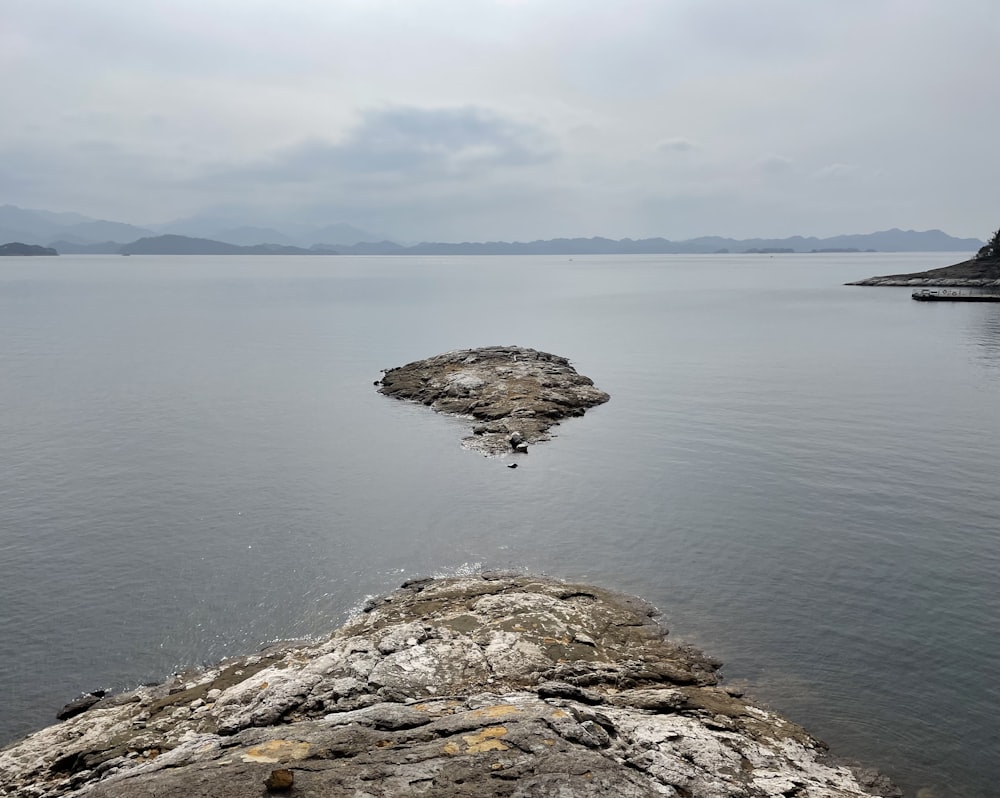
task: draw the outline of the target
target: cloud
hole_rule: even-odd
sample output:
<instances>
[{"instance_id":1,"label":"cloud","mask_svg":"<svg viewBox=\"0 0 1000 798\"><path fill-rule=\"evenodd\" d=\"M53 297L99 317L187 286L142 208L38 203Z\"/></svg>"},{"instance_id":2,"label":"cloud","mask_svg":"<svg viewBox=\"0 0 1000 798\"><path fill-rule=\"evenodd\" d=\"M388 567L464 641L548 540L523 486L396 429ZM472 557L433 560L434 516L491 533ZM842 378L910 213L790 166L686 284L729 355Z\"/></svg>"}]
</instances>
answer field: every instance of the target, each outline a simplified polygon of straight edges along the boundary
<instances>
[{"instance_id":1,"label":"cloud","mask_svg":"<svg viewBox=\"0 0 1000 798\"><path fill-rule=\"evenodd\" d=\"M286 148L261 162L233 169L230 173L248 179L288 182L307 182L337 178L382 183L443 181L480 176L496 171L542 164L556 156L555 144L540 128L506 118L495 112L475 107L436 109L395 107L365 112L359 125L342 140L335 142L314 139ZM225 171L211 179L226 179Z\"/></svg>"},{"instance_id":2,"label":"cloud","mask_svg":"<svg viewBox=\"0 0 1000 798\"><path fill-rule=\"evenodd\" d=\"M756 163L756 167L765 174L774 176L788 173L793 168L793 160L785 156L773 154L770 154L759 159Z\"/></svg>"},{"instance_id":3,"label":"cloud","mask_svg":"<svg viewBox=\"0 0 1000 798\"><path fill-rule=\"evenodd\" d=\"M673 137L662 139L656 146L656 150L662 153L681 152L688 152L699 148L698 144L688 139L681 137Z\"/></svg>"},{"instance_id":4,"label":"cloud","mask_svg":"<svg viewBox=\"0 0 1000 798\"><path fill-rule=\"evenodd\" d=\"M313 211L394 233L397 222L425 228L406 235L439 237L547 237L560 234L647 235L836 233L855 227L941 228L960 235L980 235L997 225L995 137L1000 106L990 102L1000 61L993 35L1000 12L995 0L972 0L947 6L936 0L911 0L902 15L899 0L829 2L704 0L629 0L628 11L594 0L429 0L419 3L305 0L279 7L267 0L245 0L238 10L223 0L177 0L169 5L35 0L8 4L0 31L0 68L16 78L0 83L0 103L13 111L0 127L0 182L6 202L146 224L221 208L255 207L261 220Z\"/></svg>"},{"instance_id":5,"label":"cloud","mask_svg":"<svg viewBox=\"0 0 1000 798\"><path fill-rule=\"evenodd\" d=\"M832 180L845 178L855 174L858 170L858 166L853 164L831 163L819 169L813 173L812 178L820 180Z\"/></svg>"}]
</instances>

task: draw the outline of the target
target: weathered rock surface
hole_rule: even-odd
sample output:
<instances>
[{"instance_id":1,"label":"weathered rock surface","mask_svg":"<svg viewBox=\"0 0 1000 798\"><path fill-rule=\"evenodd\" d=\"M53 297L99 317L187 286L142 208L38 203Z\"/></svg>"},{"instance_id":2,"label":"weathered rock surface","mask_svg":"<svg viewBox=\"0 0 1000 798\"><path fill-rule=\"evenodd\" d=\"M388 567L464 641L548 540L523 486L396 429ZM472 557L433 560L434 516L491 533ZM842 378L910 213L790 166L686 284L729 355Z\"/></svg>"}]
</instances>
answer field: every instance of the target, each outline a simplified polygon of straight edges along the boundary
<instances>
[{"instance_id":1,"label":"weathered rock surface","mask_svg":"<svg viewBox=\"0 0 1000 798\"><path fill-rule=\"evenodd\" d=\"M378 384L380 392L388 396L420 402L442 413L470 416L477 421L472 435L462 441L466 447L489 454L527 450L527 445L549 438L547 431L565 417L582 416L587 409L608 401L608 394L595 388L592 380L577 373L566 358L526 348L495 346L455 351L387 370Z\"/></svg>"},{"instance_id":2,"label":"weathered rock surface","mask_svg":"<svg viewBox=\"0 0 1000 798\"><path fill-rule=\"evenodd\" d=\"M873 277L846 284L862 286L894 286L915 287L928 286L951 287L979 287L1000 289L1000 261L971 259L951 266L915 273Z\"/></svg>"},{"instance_id":3,"label":"weathered rock surface","mask_svg":"<svg viewBox=\"0 0 1000 798\"><path fill-rule=\"evenodd\" d=\"M322 643L306 646L291 644L102 700L83 712L0 751L0 795L36 798L71 795L75 798L222 798L278 794L301 796L634 796L839 798L899 794L871 772L856 774L825 757L824 746L799 727L717 686L717 662L690 648L669 644L649 604L592 587L524 576L486 574L475 577L414 581L370 606Z\"/></svg>"}]
</instances>

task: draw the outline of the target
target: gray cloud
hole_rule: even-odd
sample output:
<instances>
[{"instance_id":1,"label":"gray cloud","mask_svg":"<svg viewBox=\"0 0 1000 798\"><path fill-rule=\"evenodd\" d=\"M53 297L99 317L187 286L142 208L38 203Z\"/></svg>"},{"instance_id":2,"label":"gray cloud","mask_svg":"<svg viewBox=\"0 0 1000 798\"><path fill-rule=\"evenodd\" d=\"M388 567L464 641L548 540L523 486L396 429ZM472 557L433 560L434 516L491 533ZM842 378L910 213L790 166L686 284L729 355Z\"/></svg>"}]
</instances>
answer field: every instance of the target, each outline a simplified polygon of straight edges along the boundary
<instances>
[{"instance_id":1,"label":"gray cloud","mask_svg":"<svg viewBox=\"0 0 1000 798\"><path fill-rule=\"evenodd\" d=\"M941 228L958 235L984 235L997 226L995 135L1000 107L991 101L1000 69L1000 6L993 1L801 0L675 0L630 0L626 8L593 0L430 0L420 3L243 2L237 7L219 0L178 0L170 4L127 4L117 0L38 0L7 5L0 34L0 102L10 111L0 129L0 201L145 224L221 209L266 221L282 216L345 220L412 238L520 238L559 235L647 236L831 234L888 227Z\"/></svg>"},{"instance_id":2,"label":"gray cloud","mask_svg":"<svg viewBox=\"0 0 1000 798\"><path fill-rule=\"evenodd\" d=\"M661 140L655 148L662 153L678 152L683 153L696 149L700 146L691 140L681 137L672 137Z\"/></svg>"},{"instance_id":3,"label":"gray cloud","mask_svg":"<svg viewBox=\"0 0 1000 798\"><path fill-rule=\"evenodd\" d=\"M787 173L793 168L793 160L782 155L770 154L756 161L757 167L764 173L768 175L779 175Z\"/></svg>"},{"instance_id":4,"label":"gray cloud","mask_svg":"<svg viewBox=\"0 0 1000 798\"><path fill-rule=\"evenodd\" d=\"M335 178L361 178L432 181L465 179L500 169L539 165L554 156L554 145L541 130L503 117L496 113L479 108L431 109L398 107L365 113L360 124L341 142L314 140L289 147L264 162L235 172L262 180L311 181Z\"/></svg>"},{"instance_id":5,"label":"gray cloud","mask_svg":"<svg viewBox=\"0 0 1000 798\"><path fill-rule=\"evenodd\" d=\"M858 169L857 165L838 163L833 163L822 167L813 173L813 177L820 180L833 180L847 178L857 173Z\"/></svg>"}]
</instances>

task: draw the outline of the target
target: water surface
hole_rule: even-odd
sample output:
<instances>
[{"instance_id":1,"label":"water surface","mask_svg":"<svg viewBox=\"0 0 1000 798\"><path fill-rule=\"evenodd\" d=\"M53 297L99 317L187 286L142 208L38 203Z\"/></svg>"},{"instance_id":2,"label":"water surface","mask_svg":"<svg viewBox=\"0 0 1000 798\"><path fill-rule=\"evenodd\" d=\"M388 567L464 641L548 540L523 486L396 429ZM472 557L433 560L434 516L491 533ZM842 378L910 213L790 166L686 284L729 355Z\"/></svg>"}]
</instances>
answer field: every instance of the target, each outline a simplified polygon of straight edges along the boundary
<instances>
[{"instance_id":1,"label":"water surface","mask_svg":"<svg viewBox=\"0 0 1000 798\"><path fill-rule=\"evenodd\" d=\"M928 787L939 797L993 795L1000 778L996 662L1000 654L1000 497L1000 306L911 302L907 289L843 287L845 280L945 266L964 254L433 258L72 256L0 260L0 564L0 743L51 721L57 708L83 690L132 686L185 666L255 649L266 640L328 632L364 599L412 576L508 567L588 580L642 595L662 608L673 633L726 661L725 673L847 755L881 767L913 793ZM533 449L516 472L458 447L469 425L374 393L379 370L452 349L516 343L567 356L613 400L557 428L558 438Z\"/></svg>"}]
</instances>

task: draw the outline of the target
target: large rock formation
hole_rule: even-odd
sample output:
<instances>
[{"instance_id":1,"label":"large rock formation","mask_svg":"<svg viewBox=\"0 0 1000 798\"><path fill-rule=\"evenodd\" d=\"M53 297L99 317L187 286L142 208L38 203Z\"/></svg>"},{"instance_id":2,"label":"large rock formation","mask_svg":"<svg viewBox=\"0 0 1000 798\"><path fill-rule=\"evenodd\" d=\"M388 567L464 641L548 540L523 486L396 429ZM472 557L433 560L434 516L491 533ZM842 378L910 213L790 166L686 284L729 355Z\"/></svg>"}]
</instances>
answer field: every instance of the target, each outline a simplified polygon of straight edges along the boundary
<instances>
[{"instance_id":1,"label":"large rock formation","mask_svg":"<svg viewBox=\"0 0 1000 798\"><path fill-rule=\"evenodd\" d=\"M586 409L609 401L609 395L595 388L592 380L577 373L566 358L526 348L495 346L455 351L387 370L378 384L381 394L420 402L444 413L470 416L479 422L473 429L474 434L462 441L467 447L490 454L527 449L527 444L548 438L547 430L564 418L583 415Z\"/></svg>"},{"instance_id":2,"label":"large rock formation","mask_svg":"<svg viewBox=\"0 0 1000 798\"><path fill-rule=\"evenodd\" d=\"M368 607L322 643L274 648L74 709L69 718L0 751L0 795L24 798L146 798L223 798L275 794L306 796L615 796L859 798L871 794L899 794L875 773L863 777L828 759L823 745L798 726L718 685L717 663L696 650L668 643L650 605L596 588L525 576L484 574L476 577L413 581Z\"/></svg>"},{"instance_id":3,"label":"large rock formation","mask_svg":"<svg viewBox=\"0 0 1000 798\"><path fill-rule=\"evenodd\" d=\"M1000 289L1000 260L974 258L951 266L914 273L873 277L849 283L846 285L871 286L901 286L912 287L929 286L952 287L975 287Z\"/></svg>"}]
</instances>

